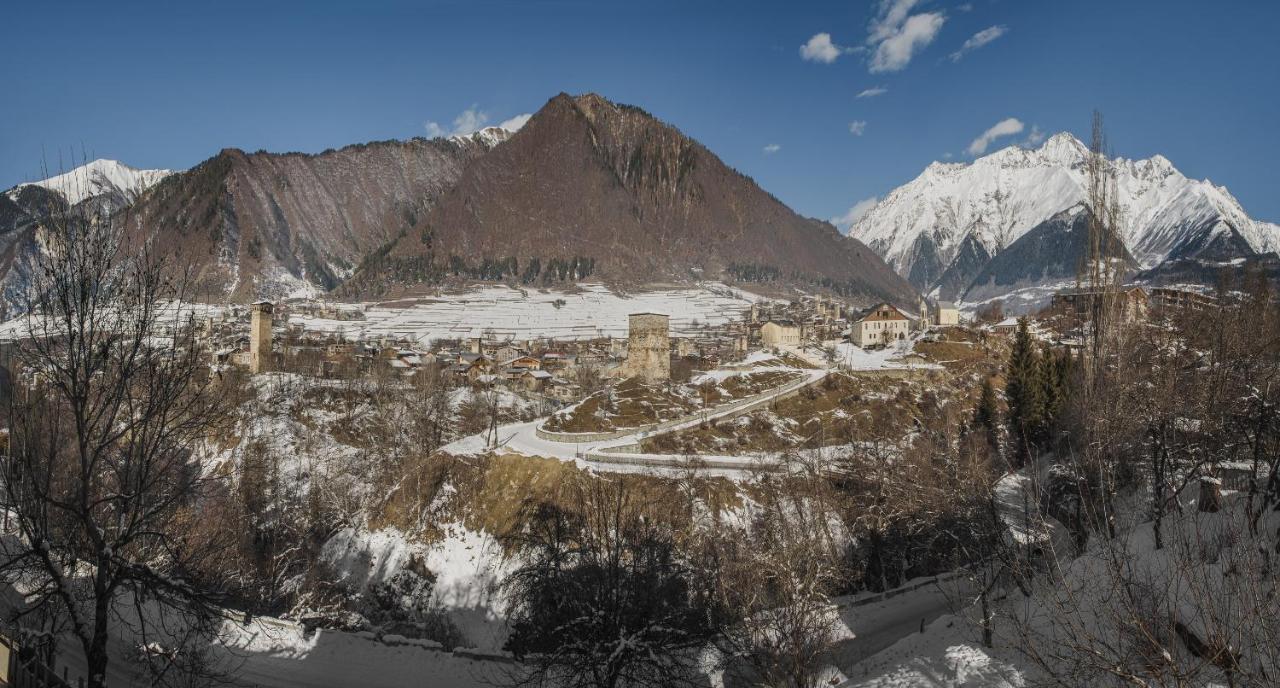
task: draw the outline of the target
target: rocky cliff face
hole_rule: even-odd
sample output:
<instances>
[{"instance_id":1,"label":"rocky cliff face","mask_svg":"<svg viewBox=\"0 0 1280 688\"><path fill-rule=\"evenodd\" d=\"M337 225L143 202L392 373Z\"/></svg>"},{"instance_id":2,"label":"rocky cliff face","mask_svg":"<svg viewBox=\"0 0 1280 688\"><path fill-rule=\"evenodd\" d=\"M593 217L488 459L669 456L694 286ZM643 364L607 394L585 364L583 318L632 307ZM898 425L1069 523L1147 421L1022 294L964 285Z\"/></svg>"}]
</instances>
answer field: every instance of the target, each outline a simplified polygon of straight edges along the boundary
<instances>
[{"instance_id":1,"label":"rocky cliff face","mask_svg":"<svg viewBox=\"0 0 1280 688\"><path fill-rule=\"evenodd\" d=\"M1026 232L1003 251L988 261L972 280L966 292L966 300L982 301L1003 295L1020 288L1068 282L1081 273L1089 258L1089 235L1090 213L1083 205L1076 205L1057 214ZM1124 272L1129 273L1136 269L1137 263L1116 237L1103 237L1102 242L1106 258L1119 262Z\"/></svg>"},{"instance_id":2,"label":"rocky cliff face","mask_svg":"<svg viewBox=\"0 0 1280 688\"><path fill-rule=\"evenodd\" d=\"M912 303L914 291L863 244L840 236L830 224L800 217L745 176L731 169L700 144L636 107L616 104L594 94L575 97L562 94L552 99L511 139L467 168L456 185L384 254L376 255L346 289L365 293L457 275L516 279L533 284L588 276L629 284L710 278L746 281L775 281L829 287L854 297Z\"/></svg>"}]
</instances>

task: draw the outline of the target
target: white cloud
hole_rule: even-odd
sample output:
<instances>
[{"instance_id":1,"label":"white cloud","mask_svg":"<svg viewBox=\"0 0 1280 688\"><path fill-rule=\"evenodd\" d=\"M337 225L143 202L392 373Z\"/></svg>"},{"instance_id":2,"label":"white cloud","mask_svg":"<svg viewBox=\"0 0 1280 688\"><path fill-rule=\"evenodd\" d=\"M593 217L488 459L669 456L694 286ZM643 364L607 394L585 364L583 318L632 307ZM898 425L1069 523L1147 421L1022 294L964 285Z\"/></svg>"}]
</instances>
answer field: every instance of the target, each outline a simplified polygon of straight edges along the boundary
<instances>
[{"instance_id":1,"label":"white cloud","mask_svg":"<svg viewBox=\"0 0 1280 688\"><path fill-rule=\"evenodd\" d=\"M898 31L909 15L911 9L917 4L919 0L881 0L879 12L870 24L868 42L870 44L876 44L892 36Z\"/></svg>"},{"instance_id":2,"label":"white cloud","mask_svg":"<svg viewBox=\"0 0 1280 688\"><path fill-rule=\"evenodd\" d=\"M851 227L871 210L878 202L879 198L875 196L858 201L847 212L840 216L831 218L830 222L838 228L841 233L848 234Z\"/></svg>"},{"instance_id":3,"label":"white cloud","mask_svg":"<svg viewBox=\"0 0 1280 688\"><path fill-rule=\"evenodd\" d=\"M1045 134L1038 125L1033 125L1024 142L1024 145L1029 147L1034 146L1038 146L1045 138Z\"/></svg>"},{"instance_id":4,"label":"white cloud","mask_svg":"<svg viewBox=\"0 0 1280 688\"><path fill-rule=\"evenodd\" d=\"M1006 25L995 25L978 32L965 41L959 50L951 54L950 58L953 62L957 62L967 53L984 46L999 38L1009 31Z\"/></svg>"},{"instance_id":5,"label":"white cloud","mask_svg":"<svg viewBox=\"0 0 1280 688\"><path fill-rule=\"evenodd\" d=\"M781 145L772 143L764 146L763 151L765 154L770 155L775 153L781 150Z\"/></svg>"},{"instance_id":6,"label":"white cloud","mask_svg":"<svg viewBox=\"0 0 1280 688\"><path fill-rule=\"evenodd\" d=\"M970 155L981 155L995 139L1020 133L1024 130L1024 125L1020 120L1011 117L1000 121L988 129L971 143L967 150Z\"/></svg>"},{"instance_id":7,"label":"white cloud","mask_svg":"<svg viewBox=\"0 0 1280 688\"><path fill-rule=\"evenodd\" d=\"M876 73L900 71L907 66L915 54L930 44L937 36L946 20L941 12L928 12L909 16L895 29L886 31L886 26L879 25L873 26L872 33L875 48L869 67L869 72ZM900 0L895 5L909 5L914 3L905 0ZM875 38L884 35L882 39Z\"/></svg>"},{"instance_id":8,"label":"white cloud","mask_svg":"<svg viewBox=\"0 0 1280 688\"><path fill-rule=\"evenodd\" d=\"M970 3L964 3L956 7L957 11L964 12L971 12L973 9L973 5Z\"/></svg>"},{"instance_id":9,"label":"white cloud","mask_svg":"<svg viewBox=\"0 0 1280 688\"><path fill-rule=\"evenodd\" d=\"M800 47L800 54L804 60L832 64L840 55L845 50L832 42L830 34L825 32L816 34Z\"/></svg>"},{"instance_id":10,"label":"white cloud","mask_svg":"<svg viewBox=\"0 0 1280 688\"><path fill-rule=\"evenodd\" d=\"M856 96L856 98L866 98L879 96L887 92L888 88L876 86L866 89L860 92Z\"/></svg>"},{"instance_id":11,"label":"white cloud","mask_svg":"<svg viewBox=\"0 0 1280 688\"><path fill-rule=\"evenodd\" d=\"M449 136L467 135L475 132L484 127L489 118L486 112L480 110L476 104L454 117L452 128L447 128L434 121L428 121L423 124L428 135L433 138Z\"/></svg>"},{"instance_id":12,"label":"white cloud","mask_svg":"<svg viewBox=\"0 0 1280 688\"><path fill-rule=\"evenodd\" d=\"M867 122L863 120L856 120L849 123L849 132L855 136L862 136L865 131L867 124Z\"/></svg>"},{"instance_id":13,"label":"white cloud","mask_svg":"<svg viewBox=\"0 0 1280 688\"><path fill-rule=\"evenodd\" d=\"M533 115L530 113L524 113L503 121L497 125L500 128L514 133L523 127Z\"/></svg>"}]
</instances>

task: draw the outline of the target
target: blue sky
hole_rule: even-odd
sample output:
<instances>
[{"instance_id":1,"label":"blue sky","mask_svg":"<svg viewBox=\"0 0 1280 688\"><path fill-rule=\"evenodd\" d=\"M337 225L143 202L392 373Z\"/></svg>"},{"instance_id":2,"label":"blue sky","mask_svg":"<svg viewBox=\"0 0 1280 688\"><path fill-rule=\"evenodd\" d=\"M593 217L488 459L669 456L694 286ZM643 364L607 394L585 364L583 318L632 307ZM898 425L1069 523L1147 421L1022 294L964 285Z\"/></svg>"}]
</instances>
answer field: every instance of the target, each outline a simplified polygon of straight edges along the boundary
<instances>
[{"instance_id":1,"label":"blue sky","mask_svg":"<svg viewBox=\"0 0 1280 688\"><path fill-rule=\"evenodd\" d=\"M616 101L639 105L693 136L803 214L830 219L915 177L933 159L969 160L972 143L991 127L1013 117L1022 131L993 139L987 150L1067 129L1086 139L1092 109L1103 111L1115 152L1130 158L1164 153L1184 174L1226 185L1254 217L1280 221L1278 108L1280 2L1027 2L1011 0L847 2L630 2L570 1L316 2L117 3L25 2L6 7L0 33L4 104L0 108L0 188L39 177L42 158L56 169L59 155L115 158L138 167L189 168L225 147L312 152L368 140L411 137L452 128L458 117L493 124L535 110L556 93L594 91Z\"/></svg>"}]
</instances>

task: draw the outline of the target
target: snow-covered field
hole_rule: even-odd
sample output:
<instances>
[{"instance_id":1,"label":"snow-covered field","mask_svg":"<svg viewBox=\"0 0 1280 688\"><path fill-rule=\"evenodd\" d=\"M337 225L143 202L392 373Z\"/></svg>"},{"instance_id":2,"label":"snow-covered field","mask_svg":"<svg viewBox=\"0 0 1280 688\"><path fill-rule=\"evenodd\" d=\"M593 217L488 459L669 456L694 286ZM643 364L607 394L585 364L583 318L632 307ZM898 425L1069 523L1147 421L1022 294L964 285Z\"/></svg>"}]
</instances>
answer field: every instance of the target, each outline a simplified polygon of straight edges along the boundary
<instances>
[{"instance_id":1,"label":"snow-covered field","mask_svg":"<svg viewBox=\"0 0 1280 688\"><path fill-rule=\"evenodd\" d=\"M968 319L974 318L979 310L998 301L1006 315L1024 315L1036 312L1050 304L1054 295L1060 291L1076 286L1076 280L1064 280L1062 281L1018 287L985 299L966 301L959 304L960 311Z\"/></svg>"},{"instance_id":2,"label":"snow-covered field","mask_svg":"<svg viewBox=\"0 0 1280 688\"><path fill-rule=\"evenodd\" d=\"M907 363L900 359L912 353L915 338L876 350L866 350L848 342L840 342L835 345L835 364L848 371L867 371L899 369L942 369L939 365L931 363Z\"/></svg>"},{"instance_id":3,"label":"snow-covered field","mask_svg":"<svg viewBox=\"0 0 1280 688\"><path fill-rule=\"evenodd\" d=\"M310 331L341 333L350 339L403 338L426 344L434 340L485 336L501 340L545 339L576 340L627 336L629 313L651 312L669 315L672 335L689 334L702 325L718 325L741 319L751 304L767 298L718 283L703 283L695 287L662 289L621 295L600 284L581 284L572 292L514 288L503 286L479 286L464 292L385 303L333 304L336 308L364 313L364 320L343 320L291 314L288 321ZM225 316L226 305L183 303L180 308L168 309L160 319L166 325L194 317L198 321ZM26 337L31 328L26 317L19 317L0 324L0 340ZM314 296L300 292L292 296Z\"/></svg>"},{"instance_id":4,"label":"snow-covered field","mask_svg":"<svg viewBox=\"0 0 1280 688\"><path fill-rule=\"evenodd\" d=\"M721 324L740 318L749 305L764 298L720 284L706 282L696 287L618 294L599 284L583 284L573 293L494 286L481 287L459 294L448 294L390 305L363 304L364 321L339 320L292 315L289 322L313 331L340 332L351 338L401 337L425 344L433 340L489 336L498 339L550 338L568 340L627 336L628 313L655 312L669 315L673 335L691 331L698 325Z\"/></svg>"},{"instance_id":5,"label":"snow-covered field","mask_svg":"<svg viewBox=\"0 0 1280 688\"><path fill-rule=\"evenodd\" d=\"M156 324L160 334L192 320L199 322L209 318L224 318L228 308L224 305L203 304L184 302L165 302L157 308ZM41 336L56 334L61 327L58 323L51 321L46 326L38 316L21 315L0 323L0 341L21 339L35 334ZM113 311L104 310L103 318L108 324L103 327L112 326L117 320Z\"/></svg>"}]
</instances>

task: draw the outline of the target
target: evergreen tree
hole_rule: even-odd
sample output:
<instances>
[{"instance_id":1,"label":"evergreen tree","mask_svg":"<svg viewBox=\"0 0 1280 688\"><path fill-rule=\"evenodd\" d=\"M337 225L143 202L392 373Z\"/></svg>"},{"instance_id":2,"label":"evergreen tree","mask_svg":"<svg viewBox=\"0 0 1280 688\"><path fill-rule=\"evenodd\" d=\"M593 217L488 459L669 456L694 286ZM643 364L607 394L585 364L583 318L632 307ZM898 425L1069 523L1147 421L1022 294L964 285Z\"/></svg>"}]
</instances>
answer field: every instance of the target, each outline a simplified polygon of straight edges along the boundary
<instances>
[{"instance_id":1,"label":"evergreen tree","mask_svg":"<svg viewBox=\"0 0 1280 688\"><path fill-rule=\"evenodd\" d=\"M1061 430L1065 422L1065 413L1071 392L1074 369L1074 361L1069 351L1059 351L1055 352L1045 351L1042 361L1042 384L1044 399L1044 441L1042 446L1049 448L1058 448L1060 444Z\"/></svg>"},{"instance_id":2,"label":"evergreen tree","mask_svg":"<svg viewBox=\"0 0 1280 688\"><path fill-rule=\"evenodd\" d=\"M1052 435L1052 428L1060 402L1060 389L1057 383L1058 357L1045 346L1039 354L1036 371L1037 399L1039 406L1035 415L1037 422L1031 430L1033 445L1038 448L1047 447Z\"/></svg>"},{"instance_id":3,"label":"evergreen tree","mask_svg":"<svg viewBox=\"0 0 1280 688\"><path fill-rule=\"evenodd\" d=\"M1045 347L1042 351L1038 368L1039 400L1041 407L1039 414L1039 424L1036 428L1036 445L1045 448L1052 445L1066 400L1066 368L1070 362L1070 358Z\"/></svg>"},{"instance_id":4,"label":"evergreen tree","mask_svg":"<svg viewBox=\"0 0 1280 688\"><path fill-rule=\"evenodd\" d=\"M1036 443L1038 429L1042 427L1043 417L1043 397L1039 371L1039 357L1034 343L1030 334L1026 318L1019 318L1018 328L1006 373L1006 393L1009 409L1008 415L1009 435L1013 443L1013 454L1019 465L1024 465Z\"/></svg>"},{"instance_id":5,"label":"evergreen tree","mask_svg":"<svg viewBox=\"0 0 1280 688\"><path fill-rule=\"evenodd\" d=\"M998 452L999 446L998 426L1000 421L995 392L990 378L984 380L974 416L974 422L975 430L983 433L989 448L992 452Z\"/></svg>"}]
</instances>

